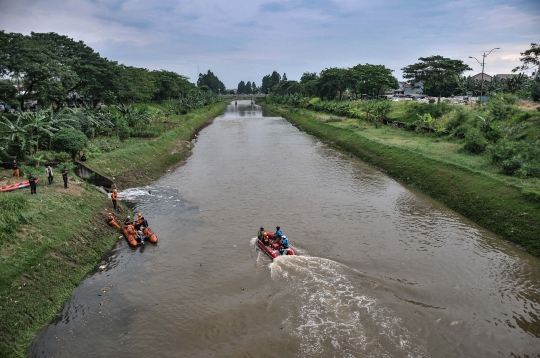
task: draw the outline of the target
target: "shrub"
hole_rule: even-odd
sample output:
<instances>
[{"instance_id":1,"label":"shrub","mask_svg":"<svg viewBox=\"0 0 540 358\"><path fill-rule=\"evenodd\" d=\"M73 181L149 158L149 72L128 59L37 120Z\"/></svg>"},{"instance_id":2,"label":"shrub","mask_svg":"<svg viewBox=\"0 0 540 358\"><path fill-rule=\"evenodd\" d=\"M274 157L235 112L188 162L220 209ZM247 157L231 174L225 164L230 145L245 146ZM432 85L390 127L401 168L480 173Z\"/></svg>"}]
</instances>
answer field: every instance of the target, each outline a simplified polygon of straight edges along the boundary
<instances>
[{"instance_id":1,"label":"shrub","mask_svg":"<svg viewBox=\"0 0 540 358\"><path fill-rule=\"evenodd\" d=\"M461 138L465 137L465 133L472 127L466 123L472 119L470 112L465 109L461 107L458 107L453 115L446 124L446 128L450 133L450 134L455 136Z\"/></svg>"},{"instance_id":2,"label":"shrub","mask_svg":"<svg viewBox=\"0 0 540 358\"><path fill-rule=\"evenodd\" d=\"M52 139L52 145L53 149L66 152L70 154L73 160L75 158L76 154L84 149L88 142L88 139L85 134L78 130L71 128L64 128L55 133Z\"/></svg>"},{"instance_id":3,"label":"shrub","mask_svg":"<svg viewBox=\"0 0 540 358\"><path fill-rule=\"evenodd\" d=\"M473 127L468 129L465 135L465 142L464 149L471 153L477 154L485 152L487 143L488 143L486 139L482 133L479 129Z\"/></svg>"},{"instance_id":4,"label":"shrub","mask_svg":"<svg viewBox=\"0 0 540 358\"><path fill-rule=\"evenodd\" d=\"M490 151L492 156L492 163L499 163L503 161L511 158L516 155L517 151L516 143L509 141L505 139L501 139L503 140L498 141L496 145L490 147Z\"/></svg>"},{"instance_id":5,"label":"shrub","mask_svg":"<svg viewBox=\"0 0 540 358\"><path fill-rule=\"evenodd\" d=\"M502 163L503 170L505 174L509 175L513 175L516 171L520 169L522 165L522 162L517 158L513 158L505 160Z\"/></svg>"}]
</instances>

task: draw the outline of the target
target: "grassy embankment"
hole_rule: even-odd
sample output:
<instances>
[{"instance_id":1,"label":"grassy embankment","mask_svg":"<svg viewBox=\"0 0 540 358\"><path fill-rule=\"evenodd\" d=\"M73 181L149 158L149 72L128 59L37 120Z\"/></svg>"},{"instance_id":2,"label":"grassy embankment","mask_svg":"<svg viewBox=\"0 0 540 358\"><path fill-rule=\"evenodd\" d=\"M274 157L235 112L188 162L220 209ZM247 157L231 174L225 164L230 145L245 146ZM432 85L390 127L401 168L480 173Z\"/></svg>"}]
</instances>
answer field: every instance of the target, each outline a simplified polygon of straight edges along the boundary
<instances>
[{"instance_id":1,"label":"grassy embankment","mask_svg":"<svg viewBox=\"0 0 540 358\"><path fill-rule=\"evenodd\" d=\"M182 162L190 153L191 145L190 140L195 132L207 124L209 119L214 118L222 113L227 105L224 101L213 106L196 110L186 115L178 116L172 115L166 118L169 124L173 124L176 128L169 131L152 140L141 140L97 156L90 156L85 165L114 180L118 187L122 188L139 185L146 184L156 179L172 166ZM164 109L158 104L154 104L150 107Z\"/></svg>"},{"instance_id":2,"label":"grassy embankment","mask_svg":"<svg viewBox=\"0 0 540 358\"><path fill-rule=\"evenodd\" d=\"M104 222L106 212L111 209L110 200L91 186L71 175L68 189L64 189L58 169L55 174L55 182L51 187L45 184L44 168L34 170L42 180L38 185L37 195L31 196L28 189L7 193L0 193L0 319L0 357L22 357L26 355L26 348L38 331L54 317L77 286L96 265L118 239L118 233ZM120 187L146 184L160 176L169 168L185 158L189 153L190 146L186 142L195 131L224 110L225 104L220 103L208 108L203 108L182 116L170 116L167 120L173 123L175 128L152 140L140 141L129 140L118 144L118 148L89 160L89 166L99 168L105 175L115 175ZM9 171L0 171L0 180L12 182Z\"/></svg>"},{"instance_id":3,"label":"grassy embankment","mask_svg":"<svg viewBox=\"0 0 540 358\"><path fill-rule=\"evenodd\" d=\"M371 124L352 119L342 118L328 119L328 115L301 109L292 109L271 104L263 103L271 111L283 115L302 130L319 138L330 145L356 156L362 160L386 171L391 177L418 189L491 231L510 241L522 246L533 255L540 256L540 202L536 193L540 192L540 180L536 178L522 179L504 175L485 156L463 153L463 144L456 141L444 141L432 134L423 135L386 126L378 129Z\"/></svg>"}]
</instances>

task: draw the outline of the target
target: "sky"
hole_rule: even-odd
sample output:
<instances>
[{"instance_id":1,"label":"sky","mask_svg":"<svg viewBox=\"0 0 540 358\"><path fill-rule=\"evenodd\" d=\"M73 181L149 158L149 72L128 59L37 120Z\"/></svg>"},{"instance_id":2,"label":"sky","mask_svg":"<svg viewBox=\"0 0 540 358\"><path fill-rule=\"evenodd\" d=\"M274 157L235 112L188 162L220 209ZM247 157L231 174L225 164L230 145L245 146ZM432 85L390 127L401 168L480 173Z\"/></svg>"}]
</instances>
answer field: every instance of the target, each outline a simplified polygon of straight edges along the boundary
<instances>
[{"instance_id":1,"label":"sky","mask_svg":"<svg viewBox=\"0 0 540 358\"><path fill-rule=\"evenodd\" d=\"M359 63L381 64L393 70L396 77L401 80L403 67L418 62L418 58L436 55L462 60L474 69L465 75L480 73L482 66L468 56L475 56L481 63L483 54L500 47L485 58L485 72L491 75L508 73L519 64L520 53L529 48L531 43L540 43L540 0L470 0L464 1L368 0L189 0L0 0L0 30L28 34L32 32L55 32L84 42L106 58L130 66L176 71L196 82L199 74L210 70L229 88L236 88L240 81L253 81L260 86L263 77L275 70L290 80L299 80L303 72L317 72L330 67L351 67Z\"/></svg>"}]
</instances>

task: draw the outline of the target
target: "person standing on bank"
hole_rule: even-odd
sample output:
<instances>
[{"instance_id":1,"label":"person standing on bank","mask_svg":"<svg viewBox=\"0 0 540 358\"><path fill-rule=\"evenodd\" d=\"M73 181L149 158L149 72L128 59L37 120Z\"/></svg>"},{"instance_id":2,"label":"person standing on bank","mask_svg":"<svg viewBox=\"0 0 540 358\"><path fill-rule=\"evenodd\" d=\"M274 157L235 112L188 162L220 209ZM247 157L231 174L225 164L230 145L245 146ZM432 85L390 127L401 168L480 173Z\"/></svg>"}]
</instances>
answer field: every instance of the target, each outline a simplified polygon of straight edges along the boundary
<instances>
[{"instance_id":1,"label":"person standing on bank","mask_svg":"<svg viewBox=\"0 0 540 358\"><path fill-rule=\"evenodd\" d=\"M49 164L46 168L46 173L48 180L50 186L53 182L53 173L52 169L50 165Z\"/></svg>"},{"instance_id":2,"label":"person standing on bank","mask_svg":"<svg viewBox=\"0 0 540 358\"><path fill-rule=\"evenodd\" d=\"M111 197L114 209L117 210L117 203L118 193L117 189L114 189L111 195Z\"/></svg>"},{"instance_id":3,"label":"person standing on bank","mask_svg":"<svg viewBox=\"0 0 540 358\"><path fill-rule=\"evenodd\" d=\"M62 177L64 182L64 188L66 188L67 190L68 186L67 184L68 182L68 172L66 166L64 166L64 167L61 173L62 173Z\"/></svg>"},{"instance_id":4,"label":"person standing on bank","mask_svg":"<svg viewBox=\"0 0 540 358\"><path fill-rule=\"evenodd\" d=\"M13 177L17 177L18 180L20 176L19 171L19 166L16 161L17 160L13 160L12 166L13 172Z\"/></svg>"},{"instance_id":5,"label":"person standing on bank","mask_svg":"<svg viewBox=\"0 0 540 358\"><path fill-rule=\"evenodd\" d=\"M30 172L29 180L28 178L30 184L31 194L37 194L36 189L36 182L37 178L31 173Z\"/></svg>"}]
</instances>

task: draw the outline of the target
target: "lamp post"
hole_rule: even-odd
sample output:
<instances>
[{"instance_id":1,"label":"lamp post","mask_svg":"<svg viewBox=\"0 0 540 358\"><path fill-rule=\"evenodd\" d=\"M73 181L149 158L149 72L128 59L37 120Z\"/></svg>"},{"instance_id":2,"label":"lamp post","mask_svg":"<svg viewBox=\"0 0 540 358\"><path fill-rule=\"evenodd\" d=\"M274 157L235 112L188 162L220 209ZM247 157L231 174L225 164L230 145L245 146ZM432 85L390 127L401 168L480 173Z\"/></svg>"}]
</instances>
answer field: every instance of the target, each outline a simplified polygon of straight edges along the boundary
<instances>
[{"instance_id":1,"label":"lamp post","mask_svg":"<svg viewBox=\"0 0 540 358\"><path fill-rule=\"evenodd\" d=\"M488 52L486 55L485 51L482 56L483 58L482 62L480 64L480 62L476 57L470 56L468 57L474 59L482 66L481 81L481 89L480 98L482 97L483 91L484 74L485 58L494 50L499 49L501 48L494 48Z\"/></svg>"}]
</instances>

